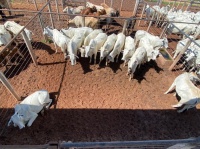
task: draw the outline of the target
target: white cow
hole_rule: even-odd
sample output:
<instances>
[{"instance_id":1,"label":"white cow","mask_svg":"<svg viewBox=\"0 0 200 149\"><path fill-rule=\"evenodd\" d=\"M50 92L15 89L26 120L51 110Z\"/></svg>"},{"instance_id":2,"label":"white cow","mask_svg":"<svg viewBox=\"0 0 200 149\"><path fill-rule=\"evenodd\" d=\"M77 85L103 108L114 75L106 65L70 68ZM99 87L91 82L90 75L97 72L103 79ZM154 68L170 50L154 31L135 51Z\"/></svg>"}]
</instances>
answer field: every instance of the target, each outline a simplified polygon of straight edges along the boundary
<instances>
[{"instance_id":1,"label":"white cow","mask_svg":"<svg viewBox=\"0 0 200 149\"><path fill-rule=\"evenodd\" d=\"M175 86L176 93L180 96L181 100L176 105L172 105L172 107L177 108L184 106L183 107L181 110L178 110L179 113L184 112L182 111L187 110L196 106L200 101L200 89L194 85L192 81L197 82L195 81L199 81L199 79L195 73L193 72L188 73L186 72L176 77L174 81L170 87L164 94L166 94L172 90Z\"/></svg>"},{"instance_id":2,"label":"white cow","mask_svg":"<svg viewBox=\"0 0 200 149\"><path fill-rule=\"evenodd\" d=\"M67 57L67 46L70 40L70 38L69 38L64 35L59 31L57 29L53 29L49 27L45 27L44 30L43 34L46 36L48 36L54 43L56 50L56 54L58 50L57 51L57 47L58 45L61 49L61 50L64 54L64 59L68 58Z\"/></svg>"},{"instance_id":3,"label":"white cow","mask_svg":"<svg viewBox=\"0 0 200 149\"><path fill-rule=\"evenodd\" d=\"M131 36L127 36L125 40L125 44L123 54L122 60L124 61L124 67L125 65L132 56L134 54L135 50L134 40Z\"/></svg>"},{"instance_id":4,"label":"white cow","mask_svg":"<svg viewBox=\"0 0 200 149\"><path fill-rule=\"evenodd\" d=\"M147 55L146 49L144 47L140 47L138 48L137 48L135 52L132 56L129 62L128 63L128 73L126 74L130 75L129 82L133 77L133 75L137 67L137 66L141 67L139 66L147 61L146 55Z\"/></svg>"},{"instance_id":5,"label":"white cow","mask_svg":"<svg viewBox=\"0 0 200 149\"><path fill-rule=\"evenodd\" d=\"M73 37L68 44L68 49L67 47L68 53L68 57L69 57L71 61L71 65L75 65L76 63L76 58L78 58L77 53L80 47L81 47L85 37L84 35L85 34L81 32L78 34L76 33Z\"/></svg>"},{"instance_id":6,"label":"white cow","mask_svg":"<svg viewBox=\"0 0 200 149\"><path fill-rule=\"evenodd\" d=\"M21 103L16 105L15 108L15 112L13 116L11 116L11 118L8 123L8 127L9 126L13 123L15 127L17 126L21 129L25 127L26 123L28 127L30 127L37 117L39 112L45 108L48 109L50 106L52 102L52 99L50 99L48 91L44 90L40 90L33 93L24 99Z\"/></svg>"},{"instance_id":7,"label":"white cow","mask_svg":"<svg viewBox=\"0 0 200 149\"><path fill-rule=\"evenodd\" d=\"M72 7L67 6L63 11L64 13L71 14L80 14L83 9L85 9L85 6L79 6L74 8Z\"/></svg>"},{"instance_id":8,"label":"white cow","mask_svg":"<svg viewBox=\"0 0 200 149\"><path fill-rule=\"evenodd\" d=\"M16 35L17 33L18 35L19 31L25 26L22 26L13 21L6 21L4 24L5 28L11 32ZM29 30L25 28L24 30L30 42L31 40L32 42L32 35L33 35L32 31Z\"/></svg>"},{"instance_id":9,"label":"white cow","mask_svg":"<svg viewBox=\"0 0 200 149\"><path fill-rule=\"evenodd\" d=\"M115 43L117 39L117 35L113 33L114 34L109 35L103 46L100 48L100 60L99 65L103 59L108 56L109 53L113 50ZM106 66L107 64L107 59L106 61Z\"/></svg>"},{"instance_id":10,"label":"white cow","mask_svg":"<svg viewBox=\"0 0 200 149\"><path fill-rule=\"evenodd\" d=\"M99 33L95 38L90 41L89 45L85 47L85 57L90 57L90 64L92 60L92 56L94 53L94 64L96 64L96 58L98 50L100 50L100 49L103 45L107 38L107 37L106 33Z\"/></svg>"},{"instance_id":11,"label":"white cow","mask_svg":"<svg viewBox=\"0 0 200 149\"><path fill-rule=\"evenodd\" d=\"M107 57L108 61L114 62L114 58L117 57L116 63L117 61L118 63L118 58L124 46L125 40L125 35L123 33L119 33L117 36L117 39L115 43L114 47L112 51Z\"/></svg>"}]
</instances>

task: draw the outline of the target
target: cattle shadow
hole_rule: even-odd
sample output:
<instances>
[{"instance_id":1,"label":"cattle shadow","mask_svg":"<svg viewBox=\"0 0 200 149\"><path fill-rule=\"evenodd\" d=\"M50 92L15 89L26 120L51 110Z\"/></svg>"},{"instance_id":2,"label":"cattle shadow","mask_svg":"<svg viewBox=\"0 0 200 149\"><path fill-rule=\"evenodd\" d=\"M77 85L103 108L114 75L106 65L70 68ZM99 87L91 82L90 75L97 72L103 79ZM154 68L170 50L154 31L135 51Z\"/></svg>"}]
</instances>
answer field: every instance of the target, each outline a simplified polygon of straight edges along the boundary
<instances>
[{"instance_id":1,"label":"cattle shadow","mask_svg":"<svg viewBox=\"0 0 200 149\"><path fill-rule=\"evenodd\" d=\"M156 61L152 60L149 61L144 64L139 67L141 68L137 67L135 72L134 75L133 79L135 79L139 82L137 83L141 83L144 79L145 80L147 79L144 77L147 72L152 68L158 73L161 71L165 71L157 65Z\"/></svg>"},{"instance_id":2,"label":"cattle shadow","mask_svg":"<svg viewBox=\"0 0 200 149\"><path fill-rule=\"evenodd\" d=\"M91 58L79 57L79 60L78 60L82 68L83 72L83 74L85 74L93 71L90 67L91 64L89 63L90 59Z\"/></svg>"},{"instance_id":3,"label":"cattle shadow","mask_svg":"<svg viewBox=\"0 0 200 149\"><path fill-rule=\"evenodd\" d=\"M108 64L108 68L109 66L112 70L114 74L115 73L119 70L123 71L122 70L121 67L120 67L123 62L122 60L121 60L123 55L122 54L121 52L118 59L118 62L116 62L116 57L114 62L109 62Z\"/></svg>"},{"instance_id":4,"label":"cattle shadow","mask_svg":"<svg viewBox=\"0 0 200 149\"><path fill-rule=\"evenodd\" d=\"M48 45L42 42L31 42L32 44L33 49L36 50L44 50L48 52L48 54L52 55L53 54L57 51L54 50Z\"/></svg>"},{"instance_id":5,"label":"cattle shadow","mask_svg":"<svg viewBox=\"0 0 200 149\"><path fill-rule=\"evenodd\" d=\"M200 111L194 108L187 111L183 113L177 113L176 109L129 109L90 109L86 108L78 109L58 109L50 108L44 116L38 116L31 127L26 127L21 130L17 127L10 126L5 128L1 127L0 130L6 132L1 135L0 144L7 144L12 145L19 144L23 145L26 144L35 144L45 144L51 141L61 141L84 142L120 141L147 140L157 140L182 139L194 137L198 137L200 129L197 124L200 120ZM13 109L6 109L0 108L0 112L7 112L6 116L10 117L13 113ZM7 122L7 119L3 119L1 122L2 126L5 126Z\"/></svg>"}]
</instances>

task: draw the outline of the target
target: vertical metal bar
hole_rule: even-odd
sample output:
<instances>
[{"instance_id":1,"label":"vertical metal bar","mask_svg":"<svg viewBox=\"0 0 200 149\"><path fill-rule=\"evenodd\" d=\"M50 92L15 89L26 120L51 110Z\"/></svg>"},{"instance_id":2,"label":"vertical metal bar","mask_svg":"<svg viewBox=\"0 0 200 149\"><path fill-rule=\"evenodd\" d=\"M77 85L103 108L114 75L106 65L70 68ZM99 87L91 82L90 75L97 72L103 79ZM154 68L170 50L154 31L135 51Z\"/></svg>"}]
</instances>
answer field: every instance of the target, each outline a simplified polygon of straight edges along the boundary
<instances>
[{"instance_id":1,"label":"vertical metal bar","mask_svg":"<svg viewBox=\"0 0 200 149\"><path fill-rule=\"evenodd\" d=\"M169 68L170 72L171 71L180 59L190 45L192 41L190 40L189 40L178 56L176 58L172 64ZM193 40L194 40L199 36L200 32L200 29L194 36Z\"/></svg>"},{"instance_id":2,"label":"vertical metal bar","mask_svg":"<svg viewBox=\"0 0 200 149\"><path fill-rule=\"evenodd\" d=\"M51 23L53 28L55 28L54 22L53 19L51 12L52 12L51 8L51 4L49 2L48 7L50 13L50 17Z\"/></svg>"},{"instance_id":3,"label":"vertical metal bar","mask_svg":"<svg viewBox=\"0 0 200 149\"><path fill-rule=\"evenodd\" d=\"M184 7L186 3L186 2L184 2L181 8L182 11Z\"/></svg>"},{"instance_id":4,"label":"vertical metal bar","mask_svg":"<svg viewBox=\"0 0 200 149\"><path fill-rule=\"evenodd\" d=\"M156 13L156 11L154 11L153 15L150 22L148 27L146 31L148 32L150 28L150 26L151 26L154 19L154 17Z\"/></svg>"},{"instance_id":5,"label":"vertical metal bar","mask_svg":"<svg viewBox=\"0 0 200 149\"><path fill-rule=\"evenodd\" d=\"M162 2L162 0L158 0L158 6L161 6Z\"/></svg>"},{"instance_id":6,"label":"vertical metal bar","mask_svg":"<svg viewBox=\"0 0 200 149\"><path fill-rule=\"evenodd\" d=\"M113 0L111 0L111 4L110 6L112 9L113 5Z\"/></svg>"},{"instance_id":7,"label":"vertical metal bar","mask_svg":"<svg viewBox=\"0 0 200 149\"><path fill-rule=\"evenodd\" d=\"M174 1L172 7L173 9L174 7L174 6L176 2L177 1Z\"/></svg>"},{"instance_id":8,"label":"vertical metal bar","mask_svg":"<svg viewBox=\"0 0 200 149\"><path fill-rule=\"evenodd\" d=\"M38 7L36 1L37 0L32 0L34 1L34 5L35 5L37 11L38 11Z\"/></svg>"},{"instance_id":9,"label":"vertical metal bar","mask_svg":"<svg viewBox=\"0 0 200 149\"><path fill-rule=\"evenodd\" d=\"M61 0L62 5L61 3L62 7L62 12L64 9L64 5L63 1L65 0Z\"/></svg>"},{"instance_id":10,"label":"vertical metal bar","mask_svg":"<svg viewBox=\"0 0 200 149\"><path fill-rule=\"evenodd\" d=\"M136 0L133 12L133 16L135 16L138 9L139 4L140 0Z\"/></svg>"},{"instance_id":11,"label":"vertical metal bar","mask_svg":"<svg viewBox=\"0 0 200 149\"><path fill-rule=\"evenodd\" d=\"M121 13L123 5L123 0L121 0L120 13Z\"/></svg>"},{"instance_id":12,"label":"vertical metal bar","mask_svg":"<svg viewBox=\"0 0 200 149\"><path fill-rule=\"evenodd\" d=\"M191 0L191 1L186 10L189 11L187 10L191 10L190 9L193 4L194 0Z\"/></svg>"},{"instance_id":13,"label":"vertical metal bar","mask_svg":"<svg viewBox=\"0 0 200 149\"><path fill-rule=\"evenodd\" d=\"M6 2L9 8L6 8L10 10L12 7L11 2L10 4L10 0L6 0ZM10 11L8 11L10 16L12 15L12 12Z\"/></svg>"},{"instance_id":14,"label":"vertical metal bar","mask_svg":"<svg viewBox=\"0 0 200 149\"><path fill-rule=\"evenodd\" d=\"M143 16L146 6L146 4L144 4L141 16L140 15L140 19L138 23L138 26L140 26L141 18L142 20Z\"/></svg>"},{"instance_id":15,"label":"vertical metal bar","mask_svg":"<svg viewBox=\"0 0 200 149\"><path fill-rule=\"evenodd\" d=\"M177 10L182 0L180 0L180 1L177 6L176 8Z\"/></svg>"},{"instance_id":16,"label":"vertical metal bar","mask_svg":"<svg viewBox=\"0 0 200 149\"><path fill-rule=\"evenodd\" d=\"M58 2L59 1L55 0L57 13L58 13L58 21L60 21L60 16L59 11Z\"/></svg>"},{"instance_id":17,"label":"vertical metal bar","mask_svg":"<svg viewBox=\"0 0 200 149\"><path fill-rule=\"evenodd\" d=\"M28 38L24 30L23 29L22 34L23 38L25 42L30 54L35 66L37 66L37 62L36 57L32 49L33 49L31 43Z\"/></svg>"},{"instance_id":18,"label":"vertical metal bar","mask_svg":"<svg viewBox=\"0 0 200 149\"><path fill-rule=\"evenodd\" d=\"M3 84L9 91L14 97L16 99L19 101L21 100L21 99L15 91L12 86L7 79L4 74L0 71L0 80Z\"/></svg>"},{"instance_id":19,"label":"vertical metal bar","mask_svg":"<svg viewBox=\"0 0 200 149\"><path fill-rule=\"evenodd\" d=\"M127 23L129 22L126 20L125 19L122 32L125 36L126 35Z\"/></svg>"},{"instance_id":20,"label":"vertical metal bar","mask_svg":"<svg viewBox=\"0 0 200 149\"><path fill-rule=\"evenodd\" d=\"M42 31L43 34L44 29L44 25L42 21L42 17L41 14L42 13L38 14L38 17ZM47 37L44 35L43 35L46 41L47 41Z\"/></svg>"}]
</instances>

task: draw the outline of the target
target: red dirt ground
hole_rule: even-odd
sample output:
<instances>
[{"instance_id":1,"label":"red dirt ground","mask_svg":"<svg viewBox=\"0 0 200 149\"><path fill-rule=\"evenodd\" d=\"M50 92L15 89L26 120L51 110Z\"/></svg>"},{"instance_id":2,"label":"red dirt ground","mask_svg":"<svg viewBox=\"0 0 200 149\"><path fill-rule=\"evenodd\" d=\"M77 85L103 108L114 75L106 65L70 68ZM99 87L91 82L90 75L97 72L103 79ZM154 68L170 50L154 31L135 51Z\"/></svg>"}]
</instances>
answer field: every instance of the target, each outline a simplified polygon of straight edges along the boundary
<instances>
[{"instance_id":1,"label":"red dirt ground","mask_svg":"<svg viewBox=\"0 0 200 149\"><path fill-rule=\"evenodd\" d=\"M38 67L31 63L17 75L13 76L9 80L17 92L22 96L26 96L39 89L45 89L49 91L51 96L54 100L54 102L50 109L46 111L44 116L39 115L31 127L27 127L21 130L13 127L6 127L2 136L0 136L0 144L44 144L50 141L56 141L61 140L77 142L92 141L123 141L144 140L167 139L178 139L196 137L200 135L200 130L198 124L200 120L199 114L199 110L193 109L179 115L171 105L176 104L178 99L171 94L165 95L163 94L172 83L174 79L180 72L172 72L168 70L169 64L159 60L146 63L137 70L134 79L128 82L128 75L126 77L127 67L123 67L123 62L116 63L112 63L106 68L104 62L99 69L97 65L89 64L89 59L85 58L80 58L76 66L71 66L70 61L64 61L62 52L55 54L53 44L49 44L45 45L40 42L40 47L34 48L34 52L38 58ZM0 108L1 116L6 115L4 121L4 125L13 113L13 108L17 101L13 99L9 92L0 85L1 103L3 103ZM34 35L36 40L37 35Z\"/></svg>"}]
</instances>

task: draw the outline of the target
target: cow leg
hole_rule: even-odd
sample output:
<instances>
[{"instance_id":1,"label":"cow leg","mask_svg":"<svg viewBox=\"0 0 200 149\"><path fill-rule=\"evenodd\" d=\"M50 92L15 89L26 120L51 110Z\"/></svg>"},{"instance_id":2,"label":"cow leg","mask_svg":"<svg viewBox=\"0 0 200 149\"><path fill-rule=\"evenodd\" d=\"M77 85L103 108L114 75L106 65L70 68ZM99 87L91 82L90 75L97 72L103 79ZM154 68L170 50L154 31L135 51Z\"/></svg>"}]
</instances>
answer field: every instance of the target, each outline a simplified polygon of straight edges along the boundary
<instances>
[{"instance_id":1,"label":"cow leg","mask_svg":"<svg viewBox=\"0 0 200 149\"><path fill-rule=\"evenodd\" d=\"M55 43L53 40L54 44L56 50L56 54L58 52L56 43Z\"/></svg>"},{"instance_id":2,"label":"cow leg","mask_svg":"<svg viewBox=\"0 0 200 149\"><path fill-rule=\"evenodd\" d=\"M184 105L184 107L180 110L176 111L179 113L180 113L191 108L195 107L197 105Z\"/></svg>"},{"instance_id":3,"label":"cow leg","mask_svg":"<svg viewBox=\"0 0 200 149\"><path fill-rule=\"evenodd\" d=\"M47 104L45 108L48 109L49 109L50 106L52 102L52 99L49 99L49 101L48 106Z\"/></svg>"},{"instance_id":4,"label":"cow leg","mask_svg":"<svg viewBox=\"0 0 200 149\"><path fill-rule=\"evenodd\" d=\"M94 54L94 64L96 64L96 58L97 54Z\"/></svg>"},{"instance_id":5,"label":"cow leg","mask_svg":"<svg viewBox=\"0 0 200 149\"><path fill-rule=\"evenodd\" d=\"M169 89L163 94L166 94L174 88L176 84L174 83L176 82L173 82Z\"/></svg>"},{"instance_id":6,"label":"cow leg","mask_svg":"<svg viewBox=\"0 0 200 149\"><path fill-rule=\"evenodd\" d=\"M32 114L31 118L28 122L27 126L30 127L37 117L38 115L38 114L33 112L30 114Z\"/></svg>"},{"instance_id":7,"label":"cow leg","mask_svg":"<svg viewBox=\"0 0 200 149\"><path fill-rule=\"evenodd\" d=\"M119 54L116 56L116 62L118 62Z\"/></svg>"}]
</instances>

